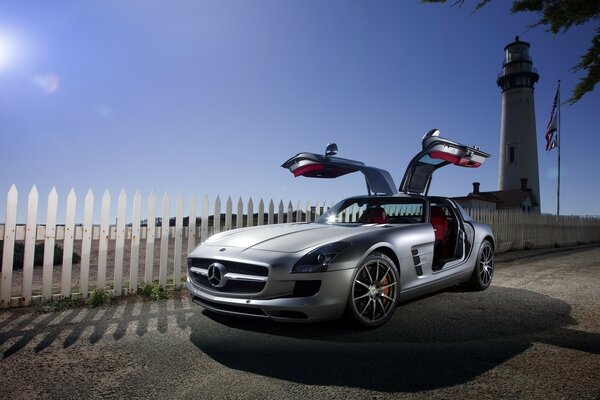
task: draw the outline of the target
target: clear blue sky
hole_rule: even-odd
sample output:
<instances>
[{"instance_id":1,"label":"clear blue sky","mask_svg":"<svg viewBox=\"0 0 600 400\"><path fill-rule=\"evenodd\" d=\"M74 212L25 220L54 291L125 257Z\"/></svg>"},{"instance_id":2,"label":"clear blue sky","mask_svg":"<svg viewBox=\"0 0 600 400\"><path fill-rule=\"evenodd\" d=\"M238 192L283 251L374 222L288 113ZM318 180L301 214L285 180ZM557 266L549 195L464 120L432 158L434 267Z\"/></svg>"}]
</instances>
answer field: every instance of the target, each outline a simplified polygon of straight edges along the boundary
<instances>
[{"instance_id":1,"label":"clear blue sky","mask_svg":"<svg viewBox=\"0 0 600 400\"><path fill-rule=\"evenodd\" d=\"M202 1L0 1L0 40L8 49L0 62L0 212L3 218L7 190L16 183L23 205L31 185L36 184L44 201L52 185L58 189L62 209L67 192L74 187L81 199L91 187L99 204L103 190L109 189L115 202L122 187L131 195L138 188L145 199L152 189L161 199L163 193L217 197L243 198L303 201L331 201L366 192L362 176L347 176L333 181L295 178L279 164L300 151L322 152L327 142L336 141L342 157L357 159L389 170L398 184L409 160L420 147L421 135L435 127L445 136L489 151L493 157L479 170L450 168L435 175L431 193L452 196L468 194L473 180L482 182L481 190L496 190L497 180L501 93L495 82L503 59L503 48L517 35L531 43L531 54L540 76L535 93L543 213L556 211L556 152L544 153L544 133L558 79L562 79L563 99L567 98L580 76L569 71L588 47L595 25L581 26L554 38L542 28L527 30L535 15L510 15L507 2L497 0L472 15L472 1L461 8L407 1L226 0ZM563 182L562 213L600 215L600 180L597 175L600 93L598 89L575 105L562 107ZM26 219L21 207L18 220Z\"/></svg>"}]
</instances>

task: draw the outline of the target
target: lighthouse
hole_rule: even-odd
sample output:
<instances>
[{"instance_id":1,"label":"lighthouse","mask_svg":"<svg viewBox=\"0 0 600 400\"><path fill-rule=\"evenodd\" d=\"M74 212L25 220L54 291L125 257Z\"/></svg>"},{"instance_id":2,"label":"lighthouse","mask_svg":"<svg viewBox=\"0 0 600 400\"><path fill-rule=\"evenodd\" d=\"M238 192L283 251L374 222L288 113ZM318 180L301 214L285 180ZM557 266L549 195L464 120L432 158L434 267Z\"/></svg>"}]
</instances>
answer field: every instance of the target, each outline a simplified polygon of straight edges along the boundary
<instances>
[{"instance_id":1,"label":"lighthouse","mask_svg":"<svg viewBox=\"0 0 600 400\"><path fill-rule=\"evenodd\" d=\"M533 211L540 212L540 199L537 142L534 101L534 86L539 77L529 54L530 43L520 40L518 36L504 48L505 56L501 72L497 79L497 83L502 92L502 105L498 187L498 191L518 190L523 189L523 182L531 191L536 202Z\"/></svg>"}]
</instances>

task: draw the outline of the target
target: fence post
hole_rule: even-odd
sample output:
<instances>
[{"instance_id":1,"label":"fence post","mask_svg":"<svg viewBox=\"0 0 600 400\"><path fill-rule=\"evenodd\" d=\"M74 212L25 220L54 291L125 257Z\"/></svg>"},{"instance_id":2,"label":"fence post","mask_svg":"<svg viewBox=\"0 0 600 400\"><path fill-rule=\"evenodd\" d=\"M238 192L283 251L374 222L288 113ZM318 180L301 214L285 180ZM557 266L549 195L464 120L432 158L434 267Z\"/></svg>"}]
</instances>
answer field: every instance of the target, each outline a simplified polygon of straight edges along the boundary
<instances>
[{"instance_id":1,"label":"fence post","mask_svg":"<svg viewBox=\"0 0 600 400\"><path fill-rule=\"evenodd\" d=\"M284 205L282 199L281 199L279 204L278 207L277 222L278 224L282 224L283 223Z\"/></svg>"},{"instance_id":2,"label":"fence post","mask_svg":"<svg viewBox=\"0 0 600 400\"><path fill-rule=\"evenodd\" d=\"M201 231L200 242L204 242L207 239L208 235L209 216L208 215L209 204L208 197L205 195L202 206L201 217Z\"/></svg>"},{"instance_id":3,"label":"fence post","mask_svg":"<svg viewBox=\"0 0 600 400\"><path fill-rule=\"evenodd\" d=\"M105 289L108 243L110 235L109 227L110 209L110 204L111 198L107 189L102 197L101 220L99 244L98 269L96 282L97 284L97 289Z\"/></svg>"},{"instance_id":4,"label":"fence post","mask_svg":"<svg viewBox=\"0 0 600 400\"><path fill-rule=\"evenodd\" d=\"M152 283L153 279L154 261L154 244L156 233L156 229L155 225L156 221L156 196L152 190L148 198L147 225L146 243L145 260L145 279L144 283L147 285Z\"/></svg>"},{"instance_id":5,"label":"fence post","mask_svg":"<svg viewBox=\"0 0 600 400\"><path fill-rule=\"evenodd\" d=\"M53 186L48 198L46 224L46 230L44 244L43 278L42 295L42 301L46 301L51 299L52 295L53 281L54 252L56 233L56 220L58 200L58 196L55 188Z\"/></svg>"},{"instance_id":6,"label":"fence post","mask_svg":"<svg viewBox=\"0 0 600 400\"><path fill-rule=\"evenodd\" d=\"M232 207L233 209L231 197L229 195L226 203L226 207L225 224L224 230L227 231L232 229Z\"/></svg>"},{"instance_id":7,"label":"fence post","mask_svg":"<svg viewBox=\"0 0 600 400\"><path fill-rule=\"evenodd\" d=\"M298 223L302 222L302 214L301 205L300 201L298 201L296 211L296 221L294 221Z\"/></svg>"},{"instance_id":8,"label":"fence post","mask_svg":"<svg viewBox=\"0 0 600 400\"><path fill-rule=\"evenodd\" d=\"M272 198L269 203L268 214L268 220L267 224L270 225L274 223L274 204Z\"/></svg>"},{"instance_id":9,"label":"fence post","mask_svg":"<svg viewBox=\"0 0 600 400\"><path fill-rule=\"evenodd\" d=\"M252 227L254 224L253 218L254 219L253 213L254 215L253 206L253 202L251 197L248 202L248 206L247 211L248 215L247 220L247 225L248 227Z\"/></svg>"},{"instance_id":10,"label":"fence post","mask_svg":"<svg viewBox=\"0 0 600 400\"><path fill-rule=\"evenodd\" d=\"M197 217L196 212L196 195L192 194L190 201L188 219L188 237L187 252L188 254L195 248L196 244L196 221Z\"/></svg>"},{"instance_id":11,"label":"fence post","mask_svg":"<svg viewBox=\"0 0 600 400\"><path fill-rule=\"evenodd\" d=\"M126 208L127 200L127 196L125 191L123 188L118 198L116 228L115 254L114 275L114 284L113 282L115 296L121 296L123 291L123 263L124 253L125 231Z\"/></svg>"},{"instance_id":12,"label":"fence post","mask_svg":"<svg viewBox=\"0 0 600 400\"><path fill-rule=\"evenodd\" d=\"M162 204L161 235L160 257L159 270L159 286L165 287L167 282L168 256L168 249L169 233L170 219L169 215L170 207L170 199L168 193L164 193Z\"/></svg>"},{"instance_id":13,"label":"fence post","mask_svg":"<svg viewBox=\"0 0 600 400\"><path fill-rule=\"evenodd\" d=\"M241 228L244 226L243 223L244 216L243 211L243 204L242 199L240 196L237 205L236 227L237 228Z\"/></svg>"},{"instance_id":14,"label":"fence post","mask_svg":"<svg viewBox=\"0 0 600 400\"><path fill-rule=\"evenodd\" d=\"M176 200L175 231L174 267L173 280L174 287L178 289L181 285L181 268L182 252L183 230L183 198L180 192Z\"/></svg>"},{"instance_id":15,"label":"fence post","mask_svg":"<svg viewBox=\"0 0 600 400\"><path fill-rule=\"evenodd\" d=\"M71 290L72 267L73 259L74 230L76 207L76 195L74 190L72 187L67 197L66 214L63 252L62 269L62 274L61 295L65 298L70 296Z\"/></svg>"},{"instance_id":16,"label":"fence post","mask_svg":"<svg viewBox=\"0 0 600 400\"><path fill-rule=\"evenodd\" d=\"M264 202L262 198L261 198L259 203L258 212L258 218L257 225L259 226L264 225Z\"/></svg>"},{"instance_id":17,"label":"fence post","mask_svg":"<svg viewBox=\"0 0 600 400\"><path fill-rule=\"evenodd\" d=\"M221 201L219 195L218 195L215 201L213 220L213 234L219 233L221 230Z\"/></svg>"},{"instance_id":18,"label":"fence post","mask_svg":"<svg viewBox=\"0 0 600 400\"><path fill-rule=\"evenodd\" d=\"M5 223L2 265L2 280L0 286L0 308L5 308L10 307L12 286L12 276L14 252L14 248L16 229L16 222L18 199L18 193L15 185L13 183L7 195L5 219Z\"/></svg>"},{"instance_id":19,"label":"fence post","mask_svg":"<svg viewBox=\"0 0 600 400\"><path fill-rule=\"evenodd\" d=\"M132 229L131 244L130 265L129 293L136 293L138 286L139 254L141 229L140 226L141 215L141 195L138 189L136 191L133 198L132 221Z\"/></svg>"},{"instance_id":20,"label":"fence post","mask_svg":"<svg viewBox=\"0 0 600 400\"><path fill-rule=\"evenodd\" d=\"M93 233L93 226L92 222L93 218L93 212L94 198L92 190L88 189L85 199L82 243L81 252L80 277L80 292L83 299L87 299L89 286L89 272L91 248L91 244Z\"/></svg>"},{"instance_id":21,"label":"fence post","mask_svg":"<svg viewBox=\"0 0 600 400\"><path fill-rule=\"evenodd\" d=\"M24 248L23 271L22 294L21 301L25 304L30 304L32 297L32 288L34 265L34 256L37 232L38 192L36 186L34 185L28 195L28 206L25 241Z\"/></svg>"}]
</instances>

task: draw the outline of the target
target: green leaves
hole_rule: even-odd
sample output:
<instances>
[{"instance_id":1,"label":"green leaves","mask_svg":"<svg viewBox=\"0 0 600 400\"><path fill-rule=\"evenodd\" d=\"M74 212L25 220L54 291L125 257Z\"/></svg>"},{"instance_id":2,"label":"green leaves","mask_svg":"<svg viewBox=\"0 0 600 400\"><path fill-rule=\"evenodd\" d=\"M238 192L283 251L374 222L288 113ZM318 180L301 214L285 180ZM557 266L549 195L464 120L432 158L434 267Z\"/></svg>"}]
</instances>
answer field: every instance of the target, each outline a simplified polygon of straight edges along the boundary
<instances>
[{"instance_id":1,"label":"green leaves","mask_svg":"<svg viewBox=\"0 0 600 400\"><path fill-rule=\"evenodd\" d=\"M580 100L586 93L594 90L596 83L600 81L600 28L596 30L596 34L592 40L592 45L588 50L581 58L581 62L573 67L571 71L576 71L583 70L588 72L584 77L580 79L571 96L568 101L569 104L573 104Z\"/></svg>"}]
</instances>

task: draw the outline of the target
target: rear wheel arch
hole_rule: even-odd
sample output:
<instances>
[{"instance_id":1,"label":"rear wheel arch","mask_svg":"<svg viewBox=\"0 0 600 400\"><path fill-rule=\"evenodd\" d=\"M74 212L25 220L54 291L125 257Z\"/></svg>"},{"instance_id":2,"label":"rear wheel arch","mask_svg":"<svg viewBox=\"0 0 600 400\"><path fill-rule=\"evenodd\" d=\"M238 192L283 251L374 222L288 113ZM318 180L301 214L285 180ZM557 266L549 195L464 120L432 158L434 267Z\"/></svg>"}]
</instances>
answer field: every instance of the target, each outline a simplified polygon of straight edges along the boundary
<instances>
[{"instance_id":1,"label":"rear wheel arch","mask_svg":"<svg viewBox=\"0 0 600 400\"><path fill-rule=\"evenodd\" d=\"M494 239L490 236L489 235L485 237L484 238L482 242L486 240L489 241L492 246L492 248L495 252L496 249Z\"/></svg>"}]
</instances>

